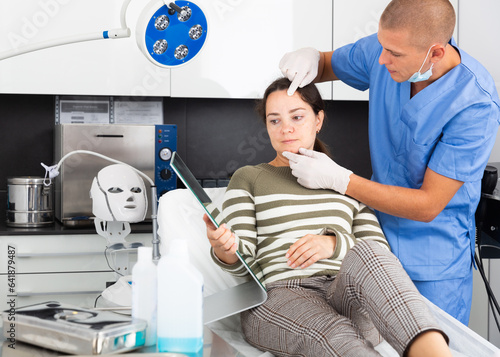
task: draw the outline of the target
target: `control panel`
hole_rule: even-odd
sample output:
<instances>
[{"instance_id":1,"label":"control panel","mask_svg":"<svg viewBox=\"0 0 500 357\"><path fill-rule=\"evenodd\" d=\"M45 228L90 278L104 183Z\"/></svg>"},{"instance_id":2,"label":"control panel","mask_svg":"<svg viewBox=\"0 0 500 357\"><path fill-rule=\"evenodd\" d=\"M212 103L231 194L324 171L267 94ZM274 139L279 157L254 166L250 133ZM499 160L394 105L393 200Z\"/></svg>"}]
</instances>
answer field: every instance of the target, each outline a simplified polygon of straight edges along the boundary
<instances>
[{"instance_id":1,"label":"control panel","mask_svg":"<svg viewBox=\"0 0 500 357\"><path fill-rule=\"evenodd\" d=\"M157 192L158 198L166 192L177 188L177 176L170 166L170 162L173 152L177 150L177 126L170 124L159 124L155 126L155 184L157 188Z\"/></svg>"}]
</instances>

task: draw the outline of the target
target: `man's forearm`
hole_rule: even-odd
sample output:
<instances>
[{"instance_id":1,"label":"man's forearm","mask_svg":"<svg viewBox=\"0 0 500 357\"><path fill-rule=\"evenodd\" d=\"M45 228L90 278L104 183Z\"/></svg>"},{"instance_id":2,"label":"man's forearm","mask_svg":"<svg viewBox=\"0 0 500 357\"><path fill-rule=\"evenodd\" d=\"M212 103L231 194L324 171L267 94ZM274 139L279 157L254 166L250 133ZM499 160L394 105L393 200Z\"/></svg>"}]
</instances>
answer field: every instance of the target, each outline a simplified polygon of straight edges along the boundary
<instances>
[{"instance_id":1,"label":"man's forearm","mask_svg":"<svg viewBox=\"0 0 500 357\"><path fill-rule=\"evenodd\" d=\"M331 61L333 50L329 52L320 52L320 59L318 65L318 74L314 82L316 83L329 81L338 80L338 79L334 73L331 65Z\"/></svg>"},{"instance_id":2,"label":"man's forearm","mask_svg":"<svg viewBox=\"0 0 500 357\"><path fill-rule=\"evenodd\" d=\"M430 222L443 210L456 192L461 186L462 182L444 178L449 185L446 191L438 189L436 185L427 184L418 189L408 188L381 184L352 174L347 188L346 195L350 196L376 210L395 216L409 219L417 221Z\"/></svg>"}]
</instances>

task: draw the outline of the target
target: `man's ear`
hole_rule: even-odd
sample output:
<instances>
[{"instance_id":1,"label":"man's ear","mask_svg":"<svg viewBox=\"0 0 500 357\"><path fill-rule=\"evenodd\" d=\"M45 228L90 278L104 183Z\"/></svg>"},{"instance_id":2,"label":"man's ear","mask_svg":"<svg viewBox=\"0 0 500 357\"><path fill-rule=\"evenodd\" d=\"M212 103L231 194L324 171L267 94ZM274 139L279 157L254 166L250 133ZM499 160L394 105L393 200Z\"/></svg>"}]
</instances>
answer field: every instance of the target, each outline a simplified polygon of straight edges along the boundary
<instances>
[{"instance_id":1,"label":"man's ear","mask_svg":"<svg viewBox=\"0 0 500 357\"><path fill-rule=\"evenodd\" d=\"M439 44L434 46L431 50L430 56L431 60L432 63L436 63L442 60L445 54L446 48L442 45Z\"/></svg>"}]
</instances>

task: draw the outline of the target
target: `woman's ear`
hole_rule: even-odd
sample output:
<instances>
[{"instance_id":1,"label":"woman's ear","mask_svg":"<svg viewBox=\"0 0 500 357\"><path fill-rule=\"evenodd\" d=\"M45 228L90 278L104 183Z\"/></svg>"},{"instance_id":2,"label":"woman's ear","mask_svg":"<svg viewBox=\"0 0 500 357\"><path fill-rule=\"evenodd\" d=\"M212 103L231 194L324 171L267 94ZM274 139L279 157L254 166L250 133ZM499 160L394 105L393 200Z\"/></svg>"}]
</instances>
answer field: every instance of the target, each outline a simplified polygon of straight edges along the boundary
<instances>
[{"instance_id":1,"label":"woman's ear","mask_svg":"<svg viewBox=\"0 0 500 357\"><path fill-rule=\"evenodd\" d=\"M317 121L316 132L319 132L321 130L323 123L325 115L325 114L323 110L322 110L316 115Z\"/></svg>"}]
</instances>

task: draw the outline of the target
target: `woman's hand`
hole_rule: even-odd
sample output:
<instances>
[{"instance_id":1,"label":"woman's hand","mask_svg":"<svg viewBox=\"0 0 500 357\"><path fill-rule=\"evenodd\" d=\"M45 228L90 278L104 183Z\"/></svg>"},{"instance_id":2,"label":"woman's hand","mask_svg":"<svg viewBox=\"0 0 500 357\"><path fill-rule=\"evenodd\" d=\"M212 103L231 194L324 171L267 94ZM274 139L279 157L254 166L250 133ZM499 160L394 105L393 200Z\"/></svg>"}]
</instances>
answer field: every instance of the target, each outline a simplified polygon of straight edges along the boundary
<instances>
[{"instance_id":1,"label":"woman's hand","mask_svg":"<svg viewBox=\"0 0 500 357\"><path fill-rule=\"evenodd\" d=\"M239 260L236 254L237 248L236 240L234 234L230 231L224 223L217 229L206 213L203 218L207 228L207 236L216 256L223 262L230 265L235 263Z\"/></svg>"},{"instance_id":2,"label":"woman's hand","mask_svg":"<svg viewBox=\"0 0 500 357\"><path fill-rule=\"evenodd\" d=\"M290 247L286 254L286 258L288 259L287 264L292 268L300 267L302 269L306 268L313 264L319 260L329 258L332 256L335 250L336 242L336 237L333 235L318 235L308 234L300 239L292 245Z\"/></svg>"}]
</instances>

